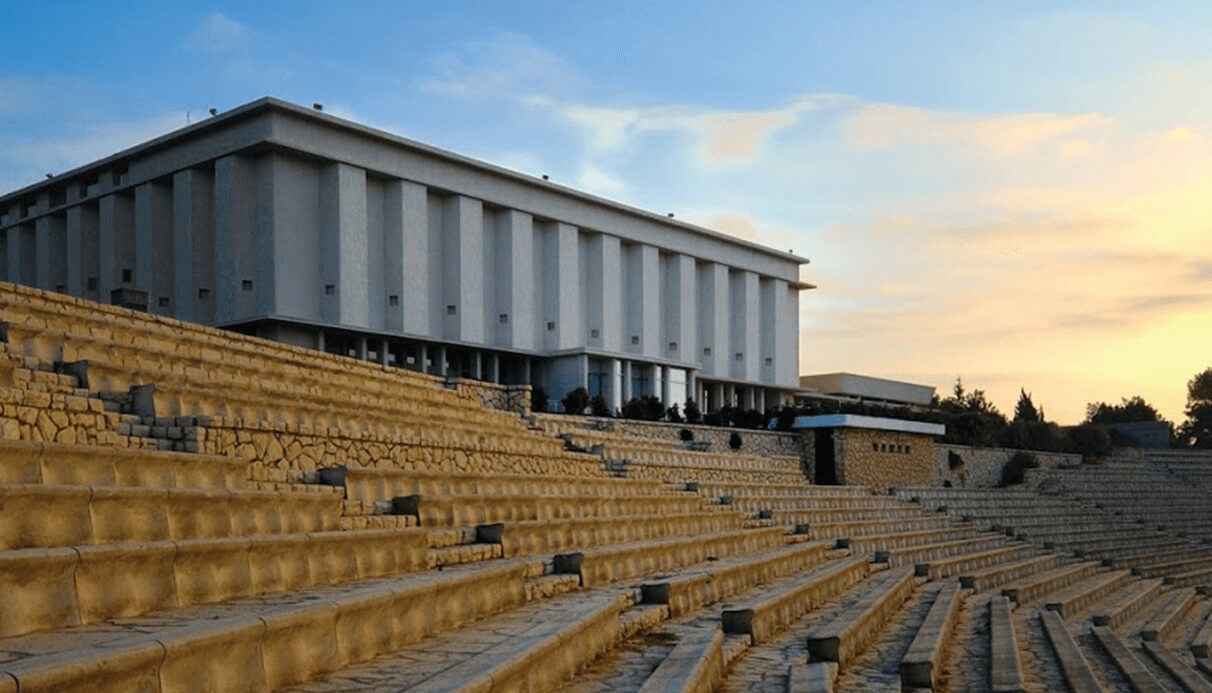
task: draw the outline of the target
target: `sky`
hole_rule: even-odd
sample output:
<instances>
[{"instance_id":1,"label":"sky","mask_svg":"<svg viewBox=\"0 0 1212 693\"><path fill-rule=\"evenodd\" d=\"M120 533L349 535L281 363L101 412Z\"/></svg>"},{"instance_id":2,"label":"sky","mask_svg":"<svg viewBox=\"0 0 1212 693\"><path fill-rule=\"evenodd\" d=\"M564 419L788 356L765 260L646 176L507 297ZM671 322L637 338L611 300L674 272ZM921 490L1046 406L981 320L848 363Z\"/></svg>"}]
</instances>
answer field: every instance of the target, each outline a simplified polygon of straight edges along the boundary
<instances>
[{"instance_id":1,"label":"sky","mask_svg":"<svg viewBox=\"0 0 1212 693\"><path fill-rule=\"evenodd\" d=\"M184 125L206 113L270 95L305 104L322 102L327 112L588 191L809 257L801 277L820 288L801 296L800 372L849 371L928 383L947 393L958 376L1010 413L1022 387L1060 424L1081 421L1087 403L1141 394L1172 420L1181 420L1187 379L1212 364L1212 28L1212 3L890 2L501 3L307 2L215 3L53 2L0 4L0 190L7 191Z\"/></svg>"}]
</instances>

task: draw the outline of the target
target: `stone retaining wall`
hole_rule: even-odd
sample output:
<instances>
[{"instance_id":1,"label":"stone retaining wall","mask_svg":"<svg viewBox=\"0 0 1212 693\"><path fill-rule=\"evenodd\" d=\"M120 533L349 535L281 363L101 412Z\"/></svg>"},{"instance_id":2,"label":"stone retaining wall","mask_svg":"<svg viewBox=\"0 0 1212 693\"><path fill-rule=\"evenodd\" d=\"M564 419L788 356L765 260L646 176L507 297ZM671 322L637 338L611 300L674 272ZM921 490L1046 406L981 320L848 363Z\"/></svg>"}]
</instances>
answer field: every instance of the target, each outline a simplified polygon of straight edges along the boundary
<instances>
[{"instance_id":1,"label":"stone retaining wall","mask_svg":"<svg viewBox=\"0 0 1212 693\"><path fill-rule=\"evenodd\" d=\"M1002 448L984 448L940 443L936 445L936 461L934 477L928 483L942 487L947 480L955 487L982 488L994 488L1000 483L1003 469L1008 461L1021 450ZM1054 468L1061 465L1077 465L1082 463L1082 455L1074 454L1025 451L1036 457L1042 468ZM951 452L955 452L963 461L962 465L955 469L950 469L949 458Z\"/></svg>"},{"instance_id":2,"label":"stone retaining wall","mask_svg":"<svg viewBox=\"0 0 1212 693\"><path fill-rule=\"evenodd\" d=\"M529 385L505 385L469 379L451 378L445 382L453 384L461 391L466 391L473 394L484 407L523 415L530 414L531 392L533 388Z\"/></svg>"},{"instance_id":3,"label":"stone retaining wall","mask_svg":"<svg viewBox=\"0 0 1212 693\"><path fill-rule=\"evenodd\" d=\"M801 456L799 434L787 432L706 426L700 425L642 421L623 419L561 415L549 416L578 420L587 428L601 427L635 438L680 443L680 431L685 428L693 433L695 441L709 443L713 452L730 452L729 441L732 433L737 432L742 438L741 453L762 456Z\"/></svg>"}]
</instances>

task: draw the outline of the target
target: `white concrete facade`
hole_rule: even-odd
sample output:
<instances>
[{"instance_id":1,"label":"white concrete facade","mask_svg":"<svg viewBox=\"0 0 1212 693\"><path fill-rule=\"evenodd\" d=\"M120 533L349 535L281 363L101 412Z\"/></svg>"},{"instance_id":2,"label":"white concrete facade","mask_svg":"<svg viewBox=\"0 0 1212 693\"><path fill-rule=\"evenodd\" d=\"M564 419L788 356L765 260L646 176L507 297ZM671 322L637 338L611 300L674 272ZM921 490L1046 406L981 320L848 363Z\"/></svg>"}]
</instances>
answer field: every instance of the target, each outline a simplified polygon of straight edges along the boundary
<instances>
[{"instance_id":1,"label":"white concrete facade","mask_svg":"<svg viewBox=\"0 0 1212 693\"><path fill-rule=\"evenodd\" d=\"M629 398L649 393L672 405L688 398L752 407L773 406L797 389L799 277L801 258L442 151L274 99L264 99L0 198L0 278L104 302L146 293L146 310L406 367L544 386L553 401L583 385L618 409Z\"/></svg>"}]
</instances>

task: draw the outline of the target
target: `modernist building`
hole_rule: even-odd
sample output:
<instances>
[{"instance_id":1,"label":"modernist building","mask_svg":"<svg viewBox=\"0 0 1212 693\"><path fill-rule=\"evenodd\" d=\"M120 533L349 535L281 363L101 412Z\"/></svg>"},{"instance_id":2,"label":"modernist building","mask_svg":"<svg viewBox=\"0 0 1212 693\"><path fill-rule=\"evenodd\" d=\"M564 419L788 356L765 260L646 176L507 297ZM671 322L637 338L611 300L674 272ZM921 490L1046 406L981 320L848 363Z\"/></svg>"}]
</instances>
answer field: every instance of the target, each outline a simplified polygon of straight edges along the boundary
<instances>
[{"instance_id":1,"label":"modernist building","mask_svg":"<svg viewBox=\"0 0 1212 693\"><path fill-rule=\"evenodd\" d=\"M262 99L0 198L0 255L6 280L403 367L495 381L542 385L554 400L580 384L617 407L632 396L655 395L672 404L693 396L710 410L726 402L763 409L797 391L799 291L799 268L805 259L488 164L274 99Z\"/></svg>"}]
</instances>

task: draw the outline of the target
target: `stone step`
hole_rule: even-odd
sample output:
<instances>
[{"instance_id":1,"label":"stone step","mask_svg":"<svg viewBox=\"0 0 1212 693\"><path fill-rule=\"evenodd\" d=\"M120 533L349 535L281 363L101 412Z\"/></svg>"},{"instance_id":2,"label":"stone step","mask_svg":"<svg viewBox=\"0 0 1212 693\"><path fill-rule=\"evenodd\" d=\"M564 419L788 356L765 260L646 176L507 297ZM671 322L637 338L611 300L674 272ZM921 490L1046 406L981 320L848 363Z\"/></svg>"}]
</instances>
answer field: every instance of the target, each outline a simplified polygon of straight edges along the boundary
<instances>
[{"instance_id":1,"label":"stone step","mask_svg":"<svg viewBox=\"0 0 1212 693\"><path fill-rule=\"evenodd\" d=\"M839 540L839 546L847 547L856 552L872 552L911 548L926 545L935 545L971 539L982 536L981 530L973 525L969 527L948 527L850 537Z\"/></svg>"},{"instance_id":2,"label":"stone step","mask_svg":"<svg viewBox=\"0 0 1212 693\"><path fill-rule=\"evenodd\" d=\"M1025 689L1024 679L1019 648L1013 624L1010 600L1003 596L995 596L990 599L989 606L990 632L990 682L993 693L1022 693Z\"/></svg>"},{"instance_id":3,"label":"stone step","mask_svg":"<svg viewBox=\"0 0 1212 693\"><path fill-rule=\"evenodd\" d=\"M504 523L479 527L481 534L492 536L481 540L500 543L506 557L544 553L555 553L576 549L588 549L600 546L731 531L742 528L743 518L733 513L700 512L686 514L595 518L568 520L542 520Z\"/></svg>"},{"instance_id":4,"label":"stone step","mask_svg":"<svg viewBox=\"0 0 1212 693\"><path fill-rule=\"evenodd\" d=\"M430 548L427 552L427 559L429 567L440 568L503 558L504 554L502 547L499 543L477 542L470 542L461 544Z\"/></svg>"},{"instance_id":5,"label":"stone step","mask_svg":"<svg viewBox=\"0 0 1212 693\"><path fill-rule=\"evenodd\" d=\"M718 688L724 677L724 632L718 627L692 629L682 635L673 649L646 680L640 689L640 693L669 693L701 691L712 691Z\"/></svg>"},{"instance_id":6,"label":"stone step","mask_svg":"<svg viewBox=\"0 0 1212 693\"><path fill-rule=\"evenodd\" d=\"M1019 604L1030 602L1052 592L1059 590L1093 575L1097 571L1099 564L1095 562L1084 562L1073 564L1069 564L1003 587L1002 594Z\"/></svg>"},{"instance_id":7,"label":"stone step","mask_svg":"<svg viewBox=\"0 0 1212 693\"><path fill-rule=\"evenodd\" d=\"M1212 561L1212 554L1197 553L1195 558L1189 553L1184 554L1168 550L1126 555L1109 560L1117 567L1132 568L1136 574L1149 577L1156 577L1171 572L1180 572L1185 565L1194 564L1197 568L1205 560Z\"/></svg>"},{"instance_id":8,"label":"stone step","mask_svg":"<svg viewBox=\"0 0 1212 693\"><path fill-rule=\"evenodd\" d=\"M1037 540L1046 546L1058 548L1096 546L1105 541L1127 541L1137 544L1144 544L1151 541L1173 539L1172 535L1161 534L1150 531L1133 529L1122 529L1091 532L1076 532L1060 535L1055 535Z\"/></svg>"},{"instance_id":9,"label":"stone step","mask_svg":"<svg viewBox=\"0 0 1212 693\"><path fill-rule=\"evenodd\" d=\"M671 617L679 617L747 590L757 585L807 570L823 562L830 551L830 542L810 542L777 549L757 554L746 555L711 563L702 569L687 571L673 576L652 578L641 585L642 602L648 604L665 604L669 609Z\"/></svg>"},{"instance_id":10,"label":"stone step","mask_svg":"<svg viewBox=\"0 0 1212 693\"><path fill-rule=\"evenodd\" d=\"M964 592L957 581L947 581L938 591L927 615L906 652L902 657L899 668L902 687L906 688L917 687L936 689L941 677L945 652L964 597Z\"/></svg>"},{"instance_id":11,"label":"stone step","mask_svg":"<svg viewBox=\"0 0 1212 693\"><path fill-rule=\"evenodd\" d=\"M782 511L821 510L825 509L846 510L869 510L896 509L902 507L896 500L887 497L847 495L849 496L769 496L757 498L737 498L721 496L723 503L741 511L754 512L763 510Z\"/></svg>"},{"instance_id":12,"label":"stone step","mask_svg":"<svg viewBox=\"0 0 1212 693\"><path fill-rule=\"evenodd\" d=\"M340 498L330 493L296 493L244 490L26 484L0 485L0 550L130 542L226 538L244 536L329 531L338 529L343 507Z\"/></svg>"},{"instance_id":13,"label":"stone step","mask_svg":"<svg viewBox=\"0 0 1212 693\"><path fill-rule=\"evenodd\" d=\"M163 612L124 632L122 638L97 639L95 628L70 629L12 639L5 643L25 655L0 663L0 671L16 680L19 690L146 690L146 681L159 685L154 690L269 690L296 684L399 649L424 638L524 604L529 566L525 561L501 561L490 564L360 583L228 604L218 609Z\"/></svg>"},{"instance_id":14,"label":"stone step","mask_svg":"<svg viewBox=\"0 0 1212 693\"><path fill-rule=\"evenodd\" d=\"M1164 579L1166 586L1175 588L1207 584L1212 583L1212 568L1205 568L1172 575L1167 575Z\"/></svg>"},{"instance_id":15,"label":"stone step","mask_svg":"<svg viewBox=\"0 0 1212 693\"><path fill-rule=\"evenodd\" d=\"M1177 552L1186 550L1191 547L1191 543L1181 538L1165 537L1154 539L1114 539L1084 542L1080 545L1072 548L1075 555L1087 558L1112 558L1129 556L1131 552L1146 553L1152 551L1172 550Z\"/></svg>"},{"instance_id":16,"label":"stone step","mask_svg":"<svg viewBox=\"0 0 1212 693\"><path fill-rule=\"evenodd\" d=\"M788 666L786 693L834 693L838 676L838 665L833 662L809 662L807 663L796 663Z\"/></svg>"},{"instance_id":17,"label":"stone step","mask_svg":"<svg viewBox=\"0 0 1212 693\"><path fill-rule=\"evenodd\" d=\"M1197 596L1195 589L1191 588L1185 588L1170 592L1164 596L1164 600L1160 608L1141 629L1141 637L1147 641L1164 641L1181 622L1183 618L1196 602Z\"/></svg>"},{"instance_id":18,"label":"stone step","mask_svg":"<svg viewBox=\"0 0 1212 693\"><path fill-rule=\"evenodd\" d=\"M392 500L393 512L416 515L422 526L450 527L504 522L549 521L673 514L684 514L703 511L702 500L682 494L652 495L614 497L595 494L572 494L557 496L529 494L507 494L489 496L468 494L443 496L433 495L398 496Z\"/></svg>"},{"instance_id":19,"label":"stone step","mask_svg":"<svg viewBox=\"0 0 1212 693\"><path fill-rule=\"evenodd\" d=\"M1051 610L1042 610L1039 617L1047 637L1052 646L1063 676L1070 690L1074 693L1102 693L1102 689L1080 649L1065 625L1059 613Z\"/></svg>"},{"instance_id":20,"label":"stone step","mask_svg":"<svg viewBox=\"0 0 1212 693\"><path fill-rule=\"evenodd\" d=\"M250 486L248 464L225 457L164 453L114 448L21 441L0 441L0 484L29 484L216 489L238 489Z\"/></svg>"},{"instance_id":21,"label":"stone step","mask_svg":"<svg viewBox=\"0 0 1212 693\"><path fill-rule=\"evenodd\" d=\"M369 530L270 535L234 538L94 545L44 549L24 549L0 552L0 583L12 598L0 602L0 637L134 616L161 609L211 603L417 571L428 568L427 536L423 530Z\"/></svg>"},{"instance_id":22,"label":"stone step","mask_svg":"<svg viewBox=\"0 0 1212 693\"><path fill-rule=\"evenodd\" d=\"M1205 620L1189 644L1189 648L1195 657L1206 659L1212 654L1212 613Z\"/></svg>"},{"instance_id":23,"label":"stone step","mask_svg":"<svg viewBox=\"0 0 1212 693\"><path fill-rule=\"evenodd\" d=\"M807 633L807 648L812 659L837 662L840 668L845 668L846 664L877 637L881 629L911 595L915 586L913 571L909 569L891 569L886 574L871 579L870 589L861 599L843 610L827 622L814 625Z\"/></svg>"},{"instance_id":24,"label":"stone step","mask_svg":"<svg viewBox=\"0 0 1212 693\"><path fill-rule=\"evenodd\" d=\"M1007 562L1016 562L1036 554L1038 549L1032 545L1015 543L996 547L992 549L945 558L915 565L915 570L919 576L937 579L959 575L965 572L977 570Z\"/></svg>"},{"instance_id":25,"label":"stone step","mask_svg":"<svg viewBox=\"0 0 1212 693\"><path fill-rule=\"evenodd\" d=\"M1212 684L1195 670L1188 666L1159 642L1148 641L1143 643L1143 647L1147 655L1155 661L1163 670L1177 681L1182 688L1190 693L1206 693L1212 690Z\"/></svg>"},{"instance_id":26,"label":"stone step","mask_svg":"<svg viewBox=\"0 0 1212 693\"><path fill-rule=\"evenodd\" d=\"M905 518L843 521L808 523L808 529L817 539L836 538L864 539L873 535L889 535L898 532L915 532L947 529L952 526L952 521L944 517L919 516Z\"/></svg>"},{"instance_id":27,"label":"stone step","mask_svg":"<svg viewBox=\"0 0 1212 693\"><path fill-rule=\"evenodd\" d=\"M811 527L816 524L830 524L857 521L886 521L890 522L909 521L925 518L945 521L949 518L924 514L919 508L908 507L904 508L855 510L841 509L809 509L790 511L769 511L770 517L778 523L788 525L805 524Z\"/></svg>"},{"instance_id":28,"label":"stone step","mask_svg":"<svg viewBox=\"0 0 1212 693\"><path fill-rule=\"evenodd\" d=\"M583 586L590 586L657 573L687 566L713 559L718 559L775 548L787 542L783 528L740 530L688 537L680 537L600 547L573 553L555 555L555 572L580 575Z\"/></svg>"},{"instance_id":29,"label":"stone step","mask_svg":"<svg viewBox=\"0 0 1212 693\"><path fill-rule=\"evenodd\" d=\"M1057 611L1064 618L1069 618L1106 597L1126 584L1132 579L1130 571L1120 570L1097 574L1070 586L1048 597L1045 605L1047 609Z\"/></svg>"},{"instance_id":30,"label":"stone step","mask_svg":"<svg viewBox=\"0 0 1212 693\"><path fill-rule=\"evenodd\" d=\"M815 568L807 574L775 583L755 597L724 605L721 617L725 633L749 635L753 643L764 642L822 603L846 590L867 576L870 564L863 558L846 558L835 560Z\"/></svg>"},{"instance_id":31,"label":"stone step","mask_svg":"<svg viewBox=\"0 0 1212 693\"><path fill-rule=\"evenodd\" d=\"M875 562L885 562L897 566L934 561L961 555L987 551L1007 546L1007 539L1000 535L979 535L972 538L928 544L876 552L874 558Z\"/></svg>"},{"instance_id":32,"label":"stone step","mask_svg":"<svg viewBox=\"0 0 1212 693\"><path fill-rule=\"evenodd\" d=\"M1166 690L1159 681L1114 632L1111 628L1099 626L1092 629L1093 636L1114 663L1119 670L1128 680L1137 693L1165 693Z\"/></svg>"},{"instance_id":33,"label":"stone step","mask_svg":"<svg viewBox=\"0 0 1212 693\"><path fill-rule=\"evenodd\" d=\"M960 574L960 583L964 588L982 591L1018 580L1022 580L1032 575L1055 568L1059 565L1060 557L1055 554L1047 554L1040 556L1033 556L1024 560L1007 563L1000 563L992 567Z\"/></svg>"},{"instance_id":34,"label":"stone step","mask_svg":"<svg viewBox=\"0 0 1212 693\"><path fill-rule=\"evenodd\" d=\"M1138 581L1119 593L1111 602L1093 613L1092 620L1095 625L1104 626L1115 629L1124 625L1143 609L1154 602L1160 591L1162 584L1160 579Z\"/></svg>"}]
</instances>

